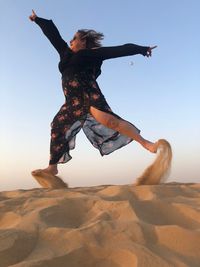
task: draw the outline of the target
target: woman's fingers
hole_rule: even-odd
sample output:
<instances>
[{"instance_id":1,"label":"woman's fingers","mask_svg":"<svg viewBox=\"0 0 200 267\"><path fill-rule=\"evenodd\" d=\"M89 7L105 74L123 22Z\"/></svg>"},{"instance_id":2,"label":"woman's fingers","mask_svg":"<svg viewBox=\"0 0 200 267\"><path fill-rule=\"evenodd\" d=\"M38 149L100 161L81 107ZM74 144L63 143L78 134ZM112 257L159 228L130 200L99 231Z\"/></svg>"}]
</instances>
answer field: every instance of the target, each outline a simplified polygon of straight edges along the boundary
<instances>
[{"instance_id":1,"label":"woman's fingers","mask_svg":"<svg viewBox=\"0 0 200 267\"><path fill-rule=\"evenodd\" d=\"M36 14L34 10L32 8L32 15L36 16Z\"/></svg>"},{"instance_id":2,"label":"woman's fingers","mask_svg":"<svg viewBox=\"0 0 200 267\"><path fill-rule=\"evenodd\" d=\"M156 46L151 46L153 47L149 47L149 48L146 55L148 56L146 57L151 57L152 55L152 50L158 47Z\"/></svg>"},{"instance_id":3,"label":"woman's fingers","mask_svg":"<svg viewBox=\"0 0 200 267\"><path fill-rule=\"evenodd\" d=\"M157 44L156 46L151 47L150 46L151 50L157 48Z\"/></svg>"},{"instance_id":4,"label":"woman's fingers","mask_svg":"<svg viewBox=\"0 0 200 267\"><path fill-rule=\"evenodd\" d=\"M33 21L34 21L37 16L34 10L32 8L32 13L29 17L30 20Z\"/></svg>"}]
</instances>

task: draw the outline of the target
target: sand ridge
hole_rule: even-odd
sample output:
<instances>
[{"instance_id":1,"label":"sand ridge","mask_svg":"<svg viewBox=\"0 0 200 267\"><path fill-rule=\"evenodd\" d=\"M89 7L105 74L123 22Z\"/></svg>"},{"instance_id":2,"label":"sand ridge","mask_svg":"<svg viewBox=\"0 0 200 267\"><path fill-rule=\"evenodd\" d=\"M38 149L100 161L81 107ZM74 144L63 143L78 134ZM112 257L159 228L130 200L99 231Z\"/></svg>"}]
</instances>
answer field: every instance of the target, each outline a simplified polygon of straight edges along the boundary
<instances>
[{"instance_id":1,"label":"sand ridge","mask_svg":"<svg viewBox=\"0 0 200 267\"><path fill-rule=\"evenodd\" d=\"M26 267L30 266L49 267L61 266L78 267L136 267L200 267L200 184L190 184L168 183L169 184L135 186L131 185L104 185L92 187L57 189L37 189L0 192L0 267L10 266L15 267Z\"/></svg>"}]
</instances>

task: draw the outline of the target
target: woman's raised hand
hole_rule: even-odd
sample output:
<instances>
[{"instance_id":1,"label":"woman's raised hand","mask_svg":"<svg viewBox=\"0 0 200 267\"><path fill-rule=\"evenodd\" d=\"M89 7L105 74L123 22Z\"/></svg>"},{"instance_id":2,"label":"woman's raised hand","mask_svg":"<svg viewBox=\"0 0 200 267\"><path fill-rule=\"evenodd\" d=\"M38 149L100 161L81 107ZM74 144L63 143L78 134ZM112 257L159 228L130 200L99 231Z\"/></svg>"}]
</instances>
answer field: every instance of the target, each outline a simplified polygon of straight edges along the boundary
<instances>
[{"instance_id":1,"label":"woman's raised hand","mask_svg":"<svg viewBox=\"0 0 200 267\"><path fill-rule=\"evenodd\" d=\"M33 9L32 8L32 13L29 17L30 20L33 21L34 21L37 16Z\"/></svg>"},{"instance_id":2,"label":"woman's raised hand","mask_svg":"<svg viewBox=\"0 0 200 267\"><path fill-rule=\"evenodd\" d=\"M146 55L147 57L151 57L152 55L152 50L158 47L156 46L152 46L154 47L149 47L148 51L147 49L147 54Z\"/></svg>"}]
</instances>

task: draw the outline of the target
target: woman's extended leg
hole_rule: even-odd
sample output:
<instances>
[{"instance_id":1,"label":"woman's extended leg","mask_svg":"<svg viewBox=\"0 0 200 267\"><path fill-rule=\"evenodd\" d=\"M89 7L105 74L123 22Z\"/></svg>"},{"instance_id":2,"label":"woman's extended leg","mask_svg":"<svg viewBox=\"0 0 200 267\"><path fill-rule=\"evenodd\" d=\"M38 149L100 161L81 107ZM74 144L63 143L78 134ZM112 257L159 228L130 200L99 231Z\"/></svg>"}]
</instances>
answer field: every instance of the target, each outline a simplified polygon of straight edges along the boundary
<instances>
[{"instance_id":1,"label":"woman's extended leg","mask_svg":"<svg viewBox=\"0 0 200 267\"><path fill-rule=\"evenodd\" d=\"M107 127L119 132L120 133L129 137L141 144L143 147L153 153L156 153L157 149L157 144L149 141L143 138L138 132L137 128L133 125L127 121L119 119L116 117L110 114L99 110L91 106L90 108L90 112L93 117L100 123Z\"/></svg>"}]
</instances>

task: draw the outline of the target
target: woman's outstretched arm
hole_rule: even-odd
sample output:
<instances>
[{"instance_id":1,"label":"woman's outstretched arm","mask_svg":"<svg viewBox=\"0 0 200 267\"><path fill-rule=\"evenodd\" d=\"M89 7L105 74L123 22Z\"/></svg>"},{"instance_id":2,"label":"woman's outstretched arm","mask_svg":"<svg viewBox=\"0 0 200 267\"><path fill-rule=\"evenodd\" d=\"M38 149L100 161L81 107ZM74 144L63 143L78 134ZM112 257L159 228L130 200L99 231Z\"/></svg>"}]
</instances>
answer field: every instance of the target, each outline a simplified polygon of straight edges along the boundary
<instances>
[{"instance_id":1,"label":"woman's outstretched arm","mask_svg":"<svg viewBox=\"0 0 200 267\"><path fill-rule=\"evenodd\" d=\"M152 49L156 48L157 46L150 47L148 46L142 46L129 43L131 44L125 44L120 46L106 47L102 47L94 49L91 50L91 54L96 57L101 58L99 59L103 60L120 57L128 56L132 55L141 54L148 57L152 55Z\"/></svg>"},{"instance_id":2,"label":"woman's outstretched arm","mask_svg":"<svg viewBox=\"0 0 200 267\"><path fill-rule=\"evenodd\" d=\"M61 55L63 51L67 48L70 49L67 44L62 38L58 30L52 20L48 20L43 18L38 17L34 11L35 10L32 10L32 14L33 15L29 16L29 19L39 25L45 35L49 40L58 52Z\"/></svg>"}]
</instances>

